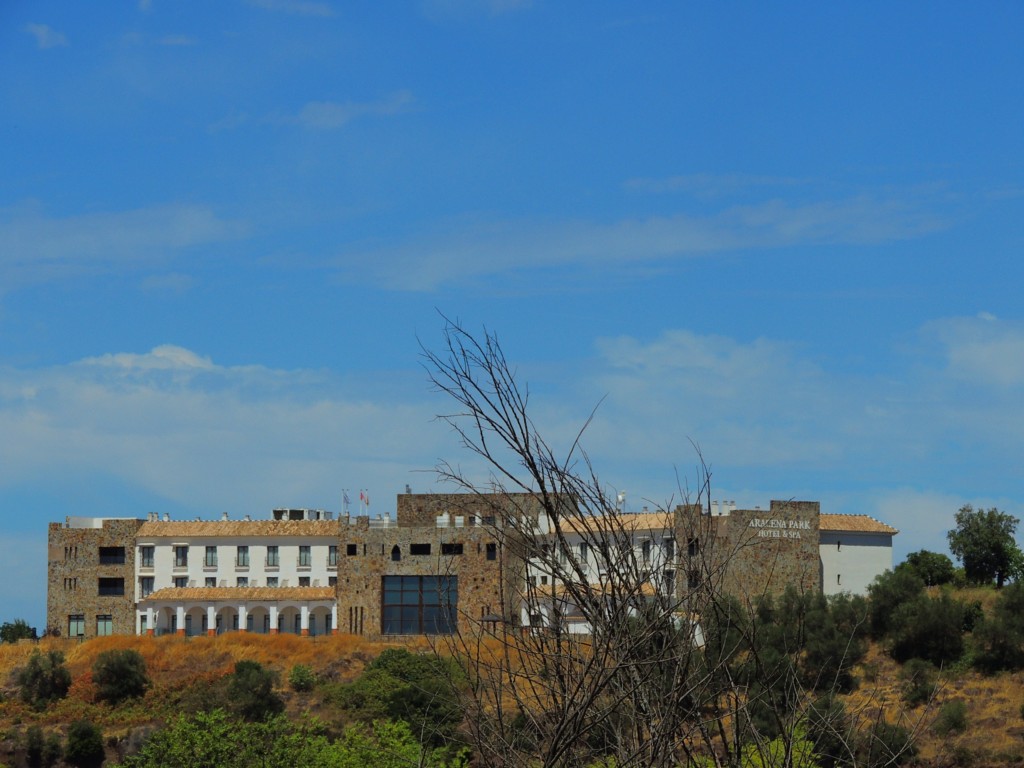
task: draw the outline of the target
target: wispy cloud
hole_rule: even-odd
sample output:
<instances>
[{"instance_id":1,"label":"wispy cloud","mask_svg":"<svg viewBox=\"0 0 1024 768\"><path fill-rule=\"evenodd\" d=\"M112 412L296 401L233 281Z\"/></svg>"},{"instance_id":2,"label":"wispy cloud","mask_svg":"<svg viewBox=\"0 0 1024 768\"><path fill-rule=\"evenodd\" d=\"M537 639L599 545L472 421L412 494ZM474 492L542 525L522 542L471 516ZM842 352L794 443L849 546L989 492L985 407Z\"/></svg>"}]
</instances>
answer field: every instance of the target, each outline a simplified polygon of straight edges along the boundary
<instances>
[{"instance_id":1,"label":"wispy cloud","mask_svg":"<svg viewBox=\"0 0 1024 768\"><path fill-rule=\"evenodd\" d=\"M445 283L533 269L572 266L581 270L605 269L609 266L646 265L747 248L774 248L841 243L867 244L918 237L943 228L943 219L902 203L863 196L848 199L802 205L777 200L728 208L716 214L699 216L687 213L622 220L610 223L582 220L554 222L536 221L444 221L442 233L426 233L400 245L370 250L351 249L337 260L346 274L364 279L365 272L391 286L409 290L431 290Z\"/></svg>"},{"instance_id":2,"label":"wispy cloud","mask_svg":"<svg viewBox=\"0 0 1024 768\"><path fill-rule=\"evenodd\" d=\"M221 219L209 208L192 205L166 205L127 211L85 214L60 218L46 215L36 203L0 210L0 284L10 287L22 283L66 277L70 274L146 264L195 245L228 240L241 236L246 227L239 222Z\"/></svg>"},{"instance_id":3,"label":"wispy cloud","mask_svg":"<svg viewBox=\"0 0 1024 768\"><path fill-rule=\"evenodd\" d=\"M297 115L279 118L280 122L293 123L312 130L333 130L343 127L355 119L372 116L388 116L406 111L413 102L413 97L410 91L402 90L376 102L342 102L320 101L308 102Z\"/></svg>"},{"instance_id":4,"label":"wispy cloud","mask_svg":"<svg viewBox=\"0 0 1024 768\"><path fill-rule=\"evenodd\" d=\"M304 16L329 17L334 15L333 7L328 3L311 0L248 0L249 4L266 10Z\"/></svg>"},{"instance_id":5,"label":"wispy cloud","mask_svg":"<svg viewBox=\"0 0 1024 768\"><path fill-rule=\"evenodd\" d=\"M25 31L32 35L36 40L38 49L48 49L58 47L67 46L68 42L66 36L62 33L55 30L46 24L36 23L29 23L24 26Z\"/></svg>"}]
</instances>

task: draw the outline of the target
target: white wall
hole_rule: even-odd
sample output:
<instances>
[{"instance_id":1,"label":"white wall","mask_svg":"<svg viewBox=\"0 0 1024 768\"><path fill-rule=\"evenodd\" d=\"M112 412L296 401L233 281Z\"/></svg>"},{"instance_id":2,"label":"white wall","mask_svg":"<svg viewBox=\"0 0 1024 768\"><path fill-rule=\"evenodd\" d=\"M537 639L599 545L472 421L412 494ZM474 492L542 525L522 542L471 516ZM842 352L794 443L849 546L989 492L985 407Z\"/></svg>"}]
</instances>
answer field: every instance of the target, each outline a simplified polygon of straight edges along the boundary
<instances>
[{"instance_id":1,"label":"white wall","mask_svg":"<svg viewBox=\"0 0 1024 768\"><path fill-rule=\"evenodd\" d=\"M892 534L821 531L820 536L820 553L822 569L823 594L830 595L846 592L865 596L868 587L877 576L892 568Z\"/></svg>"}]
</instances>

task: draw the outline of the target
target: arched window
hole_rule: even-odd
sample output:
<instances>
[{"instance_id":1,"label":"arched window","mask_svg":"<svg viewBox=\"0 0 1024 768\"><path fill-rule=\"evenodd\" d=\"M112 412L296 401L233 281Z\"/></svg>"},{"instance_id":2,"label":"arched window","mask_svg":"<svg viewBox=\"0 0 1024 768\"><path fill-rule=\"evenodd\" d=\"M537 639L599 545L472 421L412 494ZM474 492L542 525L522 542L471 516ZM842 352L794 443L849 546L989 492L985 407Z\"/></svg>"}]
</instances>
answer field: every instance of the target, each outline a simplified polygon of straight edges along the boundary
<instances>
[{"instance_id":1,"label":"arched window","mask_svg":"<svg viewBox=\"0 0 1024 768\"><path fill-rule=\"evenodd\" d=\"M396 562L401 560L401 553L399 545L395 545L391 551L391 560Z\"/></svg>"}]
</instances>

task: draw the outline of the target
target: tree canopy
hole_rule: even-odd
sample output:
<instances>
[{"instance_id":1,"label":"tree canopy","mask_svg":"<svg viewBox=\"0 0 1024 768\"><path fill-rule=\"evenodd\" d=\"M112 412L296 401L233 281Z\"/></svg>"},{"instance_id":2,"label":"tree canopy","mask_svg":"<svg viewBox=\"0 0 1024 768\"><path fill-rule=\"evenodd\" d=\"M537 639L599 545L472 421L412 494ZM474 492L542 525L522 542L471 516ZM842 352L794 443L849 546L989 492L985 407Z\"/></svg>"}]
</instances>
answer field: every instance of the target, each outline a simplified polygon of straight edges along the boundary
<instances>
[{"instance_id":1,"label":"tree canopy","mask_svg":"<svg viewBox=\"0 0 1024 768\"><path fill-rule=\"evenodd\" d=\"M994 582L999 587L1018 570L1024 557L1016 543L1014 536L1019 519L994 507L987 510L980 508L976 510L969 503L960 508L955 517L956 527L947 533L951 552L962 562L967 579L974 584L988 584Z\"/></svg>"}]
</instances>

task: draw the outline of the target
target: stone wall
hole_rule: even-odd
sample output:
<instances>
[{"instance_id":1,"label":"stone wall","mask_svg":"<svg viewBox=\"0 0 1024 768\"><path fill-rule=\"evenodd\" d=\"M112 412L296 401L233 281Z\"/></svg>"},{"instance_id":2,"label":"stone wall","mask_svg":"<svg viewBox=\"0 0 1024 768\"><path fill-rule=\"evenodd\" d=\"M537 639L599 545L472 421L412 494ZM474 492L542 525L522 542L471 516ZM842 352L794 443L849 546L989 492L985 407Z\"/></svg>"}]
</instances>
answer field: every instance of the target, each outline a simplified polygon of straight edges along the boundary
<instances>
[{"instance_id":1,"label":"stone wall","mask_svg":"<svg viewBox=\"0 0 1024 768\"><path fill-rule=\"evenodd\" d=\"M97 616L111 615L113 634L135 634L135 539L143 520L105 519L100 528L74 527L58 523L50 523L48 534L47 628L56 628L62 637L68 635L70 615L84 615L84 635L91 638L97 634ZM100 547L124 547L124 564L100 564ZM123 579L123 596L100 596L99 591L100 578L109 579Z\"/></svg>"}]
</instances>

